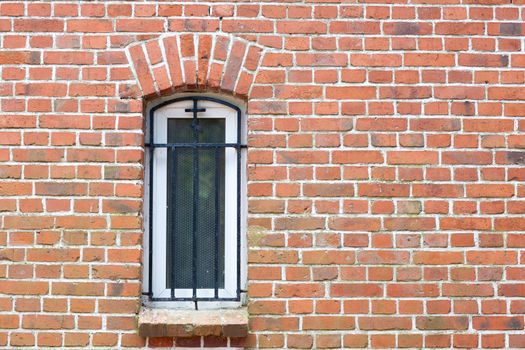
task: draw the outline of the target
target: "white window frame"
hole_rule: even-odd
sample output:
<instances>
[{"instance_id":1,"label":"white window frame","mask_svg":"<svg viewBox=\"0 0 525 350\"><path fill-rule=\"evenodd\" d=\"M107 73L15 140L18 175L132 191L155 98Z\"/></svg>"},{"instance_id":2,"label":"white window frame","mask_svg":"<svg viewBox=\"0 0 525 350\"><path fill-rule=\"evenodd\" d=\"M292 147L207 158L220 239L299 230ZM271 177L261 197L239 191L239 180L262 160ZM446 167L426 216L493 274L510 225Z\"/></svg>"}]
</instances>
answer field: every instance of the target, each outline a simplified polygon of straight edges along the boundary
<instances>
[{"instance_id":1,"label":"white window frame","mask_svg":"<svg viewBox=\"0 0 525 350\"><path fill-rule=\"evenodd\" d=\"M167 149L163 147L154 148L153 160L149 159L149 152L147 152L146 161L144 220L145 226L143 289L146 294L149 288L148 281L149 250L153 248L152 298L171 298L171 289L166 288L166 247L167 165ZM224 264L224 271L225 275L224 288L219 288L218 293L219 298L235 298L237 294L237 217L241 219L241 243L240 280L241 290L246 289L246 241L245 237L246 227L245 223L246 193L245 154L241 151L241 208L237 208L237 150L230 147L225 147L225 200L223 204L225 209L224 246L225 255ZM182 100L161 107L154 111L153 121L154 135L154 143L160 144L167 143L168 119L173 118L193 118L192 113L185 112L185 108L193 108L193 100ZM206 100L198 100L199 108L205 108L206 112L199 112L198 118L225 118L225 143L237 143L238 122L237 111L219 103ZM151 301L145 296L144 303L149 306L173 308L194 308L196 304L192 301ZM237 307L244 303L244 293L241 293L241 301L198 301L199 309L231 307ZM149 222L149 195L153 195L153 246L150 245L148 232ZM192 298L193 289L175 289L175 297L180 298ZM197 298L214 298L214 289L197 289ZM241 138L240 142L245 143L245 131L243 114L241 114ZM153 188L150 187L149 161L153 161ZM146 138L149 138L149 119L147 117Z\"/></svg>"}]
</instances>

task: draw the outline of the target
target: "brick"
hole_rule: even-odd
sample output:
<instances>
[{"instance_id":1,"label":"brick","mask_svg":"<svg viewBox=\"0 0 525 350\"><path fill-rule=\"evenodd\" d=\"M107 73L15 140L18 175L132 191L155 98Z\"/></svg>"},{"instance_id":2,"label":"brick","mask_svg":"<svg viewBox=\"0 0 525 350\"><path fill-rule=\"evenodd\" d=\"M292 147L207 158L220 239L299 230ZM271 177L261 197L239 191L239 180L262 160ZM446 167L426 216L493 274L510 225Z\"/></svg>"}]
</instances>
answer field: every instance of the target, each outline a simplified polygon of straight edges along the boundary
<instances>
[{"instance_id":1,"label":"brick","mask_svg":"<svg viewBox=\"0 0 525 350\"><path fill-rule=\"evenodd\" d=\"M387 162L390 164L438 164L438 155L436 152L426 151L409 151L411 152L403 151L395 151L387 153Z\"/></svg>"},{"instance_id":2,"label":"brick","mask_svg":"<svg viewBox=\"0 0 525 350\"><path fill-rule=\"evenodd\" d=\"M400 86L402 87L380 88L380 97L388 99L394 98L395 99L420 99L427 98L431 96L431 89L427 87L421 87L415 88Z\"/></svg>"},{"instance_id":3,"label":"brick","mask_svg":"<svg viewBox=\"0 0 525 350\"><path fill-rule=\"evenodd\" d=\"M343 67L347 65L348 61L348 56L345 54L311 54L301 53L296 55L297 64L300 66L328 67Z\"/></svg>"},{"instance_id":4,"label":"brick","mask_svg":"<svg viewBox=\"0 0 525 350\"><path fill-rule=\"evenodd\" d=\"M307 316L303 318L303 329L308 330L350 330L355 328L355 322L353 317L349 316Z\"/></svg>"},{"instance_id":5,"label":"brick","mask_svg":"<svg viewBox=\"0 0 525 350\"><path fill-rule=\"evenodd\" d=\"M524 328L523 321L523 316L510 317L500 316L478 316L473 318L473 325L474 329L485 330L521 330Z\"/></svg>"},{"instance_id":6,"label":"brick","mask_svg":"<svg viewBox=\"0 0 525 350\"><path fill-rule=\"evenodd\" d=\"M388 184L379 183L375 184L359 184L358 189L359 196L378 197L408 197L410 189L408 185L400 184Z\"/></svg>"},{"instance_id":7,"label":"brick","mask_svg":"<svg viewBox=\"0 0 525 350\"><path fill-rule=\"evenodd\" d=\"M502 284L500 287L499 285L498 294L502 296L513 297L517 297L521 296L525 294L525 285L520 283L515 283L517 284Z\"/></svg>"},{"instance_id":8,"label":"brick","mask_svg":"<svg viewBox=\"0 0 525 350\"><path fill-rule=\"evenodd\" d=\"M239 41L233 43L229 57L229 58L225 67L225 75L222 82L221 87L226 90L233 91L235 86L236 81L243 62L243 58L246 50L246 45Z\"/></svg>"},{"instance_id":9,"label":"brick","mask_svg":"<svg viewBox=\"0 0 525 350\"><path fill-rule=\"evenodd\" d=\"M22 322L22 328L29 329L72 329L74 325L74 320L73 316L58 316L36 315L24 315Z\"/></svg>"},{"instance_id":10,"label":"brick","mask_svg":"<svg viewBox=\"0 0 525 350\"><path fill-rule=\"evenodd\" d=\"M358 321L360 329L365 330L381 331L388 330L406 330L412 328L412 323L410 318L406 317L359 317Z\"/></svg>"},{"instance_id":11,"label":"brick","mask_svg":"<svg viewBox=\"0 0 525 350\"><path fill-rule=\"evenodd\" d=\"M464 263L464 254L459 252L418 252L414 257L414 261L416 264L445 265L456 264L460 264Z\"/></svg>"},{"instance_id":12,"label":"brick","mask_svg":"<svg viewBox=\"0 0 525 350\"><path fill-rule=\"evenodd\" d=\"M317 21L279 21L276 28L278 33L289 34L322 34L327 32L327 27L325 23Z\"/></svg>"},{"instance_id":13,"label":"brick","mask_svg":"<svg viewBox=\"0 0 525 350\"><path fill-rule=\"evenodd\" d=\"M100 296L104 294L104 284L102 283L85 282L81 283L69 282L53 282L51 289L52 294L57 295L67 295L90 296Z\"/></svg>"},{"instance_id":14,"label":"brick","mask_svg":"<svg viewBox=\"0 0 525 350\"><path fill-rule=\"evenodd\" d=\"M391 284L387 286L387 295L390 297L434 297L439 295L439 291L436 284Z\"/></svg>"},{"instance_id":15,"label":"brick","mask_svg":"<svg viewBox=\"0 0 525 350\"><path fill-rule=\"evenodd\" d=\"M326 97L329 99L338 99L359 100L373 99L376 95L376 89L372 87L327 87L326 92Z\"/></svg>"},{"instance_id":16,"label":"brick","mask_svg":"<svg viewBox=\"0 0 525 350\"><path fill-rule=\"evenodd\" d=\"M16 346L33 346L34 344L34 335L29 333L13 333L11 336L11 345Z\"/></svg>"},{"instance_id":17,"label":"brick","mask_svg":"<svg viewBox=\"0 0 525 350\"><path fill-rule=\"evenodd\" d=\"M523 100L525 97L525 89L517 87L488 87L488 95L489 99L501 100Z\"/></svg>"},{"instance_id":18,"label":"brick","mask_svg":"<svg viewBox=\"0 0 525 350\"><path fill-rule=\"evenodd\" d=\"M331 229L345 231L379 231L380 227L380 223L377 219L369 218L331 218L328 225Z\"/></svg>"},{"instance_id":19,"label":"brick","mask_svg":"<svg viewBox=\"0 0 525 350\"><path fill-rule=\"evenodd\" d=\"M396 35L421 35L430 34L432 30L428 23L420 22L395 22L391 23L386 23L383 27L385 34Z\"/></svg>"},{"instance_id":20,"label":"brick","mask_svg":"<svg viewBox=\"0 0 525 350\"><path fill-rule=\"evenodd\" d=\"M130 54L132 55L136 73L140 82L142 91L146 95L152 94L156 91L154 86L154 82L146 62L146 58L142 46L137 45L130 48Z\"/></svg>"},{"instance_id":21,"label":"brick","mask_svg":"<svg viewBox=\"0 0 525 350\"><path fill-rule=\"evenodd\" d=\"M405 252L400 252L381 250L383 251L362 251L358 253L358 261L367 265L372 264L377 265L394 264L399 265L407 263L409 260L409 255Z\"/></svg>"},{"instance_id":22,"label":"brick","mask_svg":"<svg viewBox=\"0 0 525 350\"><path fill-rule=\"evenodd\" d=\"M417 66L430 67L434 66L439 67L450 67L454 66L454 54L444 54L422 53L408 53L404 55L404 62L406 66L412 66L419 67Z\"/></svg>"},{"instance_id":23,"label":"brick","mask_svg":"<svg viewBox=\"0 0 525 350\"><path fill-rule=\"evenodd\" d=\"M322 197L329 197L352 196L354 192L354 188L352 184L305 184L303 187L303 191L306 196L313 197L321 196Z\"/></svg>"},{"instance_id":24,"label":"brick","mask_svg":"<svg viewBox=\"0 0 525 350\"><path fill-rule=\"evenodd\" d=\"M313 118L301 119L301 129L305 131L347 131L352 129L353 125L352 119L346 118L321 118L315 119Z\"/></svg>"},{"instance_id":25,"label":"brick","mask_svg":"<svg viewBox=\"0 0 525 350\"><path fill-rule=\"evenodd\" d=\"M45 64L53 64L76 65L93 64L94 60L94 56L91 52L60 51L46 51L43 58Z\"/></svg>"},{"instance_id":26,"label":"brick","mask_svg":"<svg viewBox=\"0 0 525 350\"><path fill-rule=\"evenodd\" d=\"M430 317L417 317L416 321L416 325L418 329L431 330L446 330L450 329L457 330L464 330L468 329L469 322L468 317L462 316L434 316Z\"/></svg>"},{"instance_id":27,"label":"brick","mask_svg":"<svg viewBox=\"0 0 525 350\"><path fill-rule=\"evenodd\" d=\"M380 30L378 22L366 21L331 21L329 29L329 32L333 34L379 34Z\"/></svg>"},{"instance_id":28,"label":"brick","mask_svg":"<svg viewBox=\"0 0 525 350\"><path fill-rule=\"evenodd\" d=\"M439 99L452 99L463 100L467 99L480 100L484 98L485 92L483 88L476 87L462 86L452 86L448 87L438 87L434 89L434 96Z\"/></svg>"},{"instance_id":29,"label":"brick","mask_svg":"<svg viewBox=\"0 0 525 350\"><path fill-rule=\"evenodd\" d=\"M222 27L225 32L233 32L256 33L268 33L273 31L273 25L267 21L253 20L233 20L227 19L222 21Z\"/></svg>"},{"instance_id":30,"label":"brick","mask_svg":"<svg viewBox=\"0 0 525 350\"><path fill-rule=\"evenodd\" d=\"M14 22L14 30L18 32L61 32L64 27L64 21L56 19L16 19Z\"/></svg>"},{"instance_id":31,"label":"brick","mask_svg":"<svg viewBox=\"0 0 525 350\"><path fill-rule=\"evenodd\" d=\"M4 65L23 64L40 64L40 56L37 52L25 51L5 51L0 54L0 63Z\"/></svg>"},{"instance_id":32,"label":"brick","mask_svg":"<svg viewBox=\"0 0 525 350\"><path fill-rule=\"evenodd\" d=\"M38 295L47 294L49 289L47 282L25 281L4 281L0 287L0 291L2 294L19 295L17 294L26 295Z\"/></svg>"},{"instance_id":33,"label":"brick","mask_svg":"<svg viewBox=\"0 0 525 350\"><path fill-rule=\"evenodd\" d=\"M492 296L494 292L492 286L487 284L443 284L443 296L452 296L459 297L467 295L472 296Z\"/></svg>"},{"instance_id":34,"label":"brick","mask_svg":"<svg viewBox=\"0 0 525 350\"><path fill-rule=\"evenodd\" d=\"M399 131L406 130L407 126L407 120L400 118L358 118L356 126L356 130L367 131Z\"/></svg>"},{"instance_id":35,"label":"brick","mask_svg":"<svg viewBox=\"0 0 525 350\"><path fill-rule=\"evenodd\" d=\"M480 67L507 67L509 63L509 57L506 55L489 55L483 54L485 55L477 54L460 54L458 60L459 66Z\"/></svg>"},{"instance_id":36,"label":"brick","mask_svg":"<svg viewBox=\"0 0 525 350\"><path fill-rule=\"evenodd\" d=\"M18 328L19 323L19 319L18 315L4 315L0 316L0 325L1 325L3 329L14 329Z\"/></svg>"},{"instance_id":37,"label":"brick","mask_svg":"<svg viewBox=\"0 0 525 350\"><path fill-rule=\"evenodd\" d=\"M349 283L347 284L332 284L330 291L330 295L333 297L377 297L383 295L383 289L380 285L376 284L361 284Z\"/></svg>"},{"instance_id":38,"label":"brick","mask_svg":"<svg viewBox=\"0 0 525 350\"><path fill-rule=\"evenodd\" d=\"M437 24L435 30L436 34L455 35L471 35L482 34L485 27L484 23L474 23L466 24L455 22L442 22Z\"/></svg>"},{"instance_id":39,"label":"brick","mask_svg":"<svg viewBox=\"0 0 525 350\"><path fill-rule=\"evenodd\" d=\"M351 54L350 59L350 63L352 66L373 67L397 67L401 66L402 58L400 55L388 54L376 54L372 55L360 54Z\"/></svg>"},{"instance_id":40,"label":"brick","mask_svg":"<svg viewBox=\"0 0 525 350\"><path fill-rule=\"evenodd\" d=\"M87 84L80 83L76 84L70 84L70 92L71 96L115 96L115 86L111 84Z\"/></svg>"},{"instance_id":41,"label":"brick","mask_svg":"<svg viewBox=\"0 0 525 350\"><path fill-rule=\"evenodd\" d=\"M158 31L162 29L165 21L158 19L118 19L116 22L116 30L120 32L145 32Z\"/></svg>"},{"instance_id":42,"label":"brick","mask_svg":"<svg viewBox=\"0 0 525 350\"><path fill-rule=\"evenodd\" d=\"M302 260L304 264L321 264L338 265L353 264L355 261L355 254L352 252L336 252L327 250L325 251L307 251L303 253Z\"/></svg>"},{"instance_id":43,"label":"brick","mask_svg":"<svg viewBox=\"0 0 525 350\"><path fill-rule=\"evenodd\" d=\"M250 329L258 330L263 329L274 331L292 331L298 329L298 318L292 317L269 318L257 317L252 317L250 320Z\"/></svg>"}]
</instances>

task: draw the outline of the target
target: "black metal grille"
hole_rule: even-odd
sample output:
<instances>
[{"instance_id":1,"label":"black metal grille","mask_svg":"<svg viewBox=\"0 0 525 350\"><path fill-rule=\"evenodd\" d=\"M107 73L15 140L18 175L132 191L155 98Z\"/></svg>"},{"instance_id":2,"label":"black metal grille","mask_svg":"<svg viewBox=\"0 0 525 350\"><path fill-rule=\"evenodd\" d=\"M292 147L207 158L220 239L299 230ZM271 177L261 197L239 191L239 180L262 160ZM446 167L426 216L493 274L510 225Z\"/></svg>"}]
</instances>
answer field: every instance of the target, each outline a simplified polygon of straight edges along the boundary
<instances>
[{"instance_id":1,"label":"black metal grille","mask_svg":"<svg viewBox=\"0 0 525 350\"><path fill-rule=\"evenodd\" d=\"M149 167L150 190L149 207L149 235L148 296L151 301L193 301L197 309L199 301L240 301L241 287L241 211L241 149L246 147L241 141L241 110L231 103L210 97L199 96L177 98L163 103L152 108L149 115L149 155L150 162ZM171 290L170 298L153 296L152 286L154 272L153 245L154 238L153 225L156 216L153 207L154 154L159 147L167 150L167 167L166 258L166 288ZM225 234L225 188L225 148L234 148L236 156L236 180L237 196L235 205L236 215L236 293L234 297L219 297L219 289L225 288ZM192 107L184 110L188 113L192 113L192 118L169 118L167 143L155 143L154 116L156 110L169 104L188 100L192 101ZM225 143L226 119L199 117L199 113L207 111L199 106L199 101L211 101L230 108L237 113L237 130L235 143ZM198 297L198 289L214 290L213 297ZM193 291L191 297L177 295L179 288Z\"/></svg>"}]
</instances>

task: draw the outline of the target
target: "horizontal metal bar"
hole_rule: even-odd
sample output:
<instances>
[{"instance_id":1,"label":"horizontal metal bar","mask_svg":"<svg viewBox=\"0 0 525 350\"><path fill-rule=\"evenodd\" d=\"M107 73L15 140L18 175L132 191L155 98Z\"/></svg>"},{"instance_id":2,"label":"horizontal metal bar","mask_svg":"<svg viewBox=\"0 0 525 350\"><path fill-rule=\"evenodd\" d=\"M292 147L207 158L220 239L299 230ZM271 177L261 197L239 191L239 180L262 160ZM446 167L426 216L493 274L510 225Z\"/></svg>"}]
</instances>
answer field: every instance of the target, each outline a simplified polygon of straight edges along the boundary
<instances>
[{"instance_id":1,"label":"horizontal metal bar","mask_svg":"<svg viewBox=\"0 0 525 350\"><path fill-rule=\"evenodd\" d=\"M240 301L240 298L197 298L195 299L191 297L187 298L175 297L177 298L156 298L154 297L149 300L154 301L189 301L187 302L202 301L200 302L207 301L211 302L214 301Z\"/></svg>"},{"instance_id":2,"label":"horizontal metal bar","mask_svg":"<svg viewBox=\"0 0 525 350\"><path fill-rule=\"evenodd\" d=\"M247 148L247 145L243 144L231 143L146 143L145 146L153 148L223 148L227 147L232 148Z\"/></svg>"},{"instance_id":3,"label":"horizontal metal bar","mask_svg":"<svg viewBox=\"0 0 525 350\"><path fill-rule=\"evenodd\" d=\"M187 108L186 107L185 112L197 113L201 112L205 112L207 110L204 108Z\"/></svg>"}]
</instances>

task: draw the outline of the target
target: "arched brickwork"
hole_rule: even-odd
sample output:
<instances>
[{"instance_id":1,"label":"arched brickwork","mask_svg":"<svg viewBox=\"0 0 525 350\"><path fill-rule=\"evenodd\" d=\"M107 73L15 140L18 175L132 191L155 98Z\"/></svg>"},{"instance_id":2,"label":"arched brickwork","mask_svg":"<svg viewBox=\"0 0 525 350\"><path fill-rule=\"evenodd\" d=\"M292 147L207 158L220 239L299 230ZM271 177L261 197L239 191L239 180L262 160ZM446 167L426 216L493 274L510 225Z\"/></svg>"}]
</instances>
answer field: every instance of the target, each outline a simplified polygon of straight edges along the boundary
<instances>
[{"instance_id":1,"label":"arched brickwork","mask_svg":"<svg viewBox=\"0 0 525 350\"><path fill-rule=\"evenodd\" d=\"M148 99L165 95L180 91L214 91L227 93L236 96L246 98L250 93L252 83L262 55L262 47L235 36L207 34L185 34L174 34L131 45L127 49L127 55L144 97Z\"/></svg>"}]
</instances>

